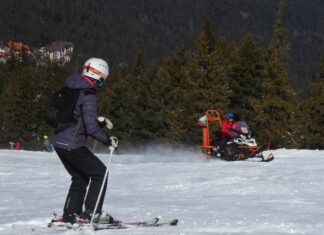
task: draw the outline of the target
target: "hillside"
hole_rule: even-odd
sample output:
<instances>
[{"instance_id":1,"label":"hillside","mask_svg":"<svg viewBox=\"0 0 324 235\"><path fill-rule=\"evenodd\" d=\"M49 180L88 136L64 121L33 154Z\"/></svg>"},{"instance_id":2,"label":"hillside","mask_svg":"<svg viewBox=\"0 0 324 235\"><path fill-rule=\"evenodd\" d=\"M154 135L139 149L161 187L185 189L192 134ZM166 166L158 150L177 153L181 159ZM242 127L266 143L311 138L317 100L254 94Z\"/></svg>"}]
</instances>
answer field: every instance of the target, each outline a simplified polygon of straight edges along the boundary
<instances>
[{"instance_id":1,"label":"hillside","mask_svg":"<svg viewBox=\"0 0 324 235\"><path fill-rule=\"evenodd\" d=\"M268 163L262 163L243 161L238 162L208 161L197 158L193 152L173 152L173 155L162 155L156 148L154 154L140 155L119 155L113 157L109 175L108 187L103 210L112 214L115 218L127 221L156 218L166 219L179 218L178 227L134 228L116 231L97 231L95 235L180 235L212 235L216 234L239 235L258 235L263 234L280 235L293 234L298 235L305 234L318 235L323 234L324 224L323 219L324 151L298 150L274 150L275 160ZM0 207L2 214L0 218L0 235L31 235L40 234L44 235L57 234L75 235L94 234L86 231L70 231L65 233L49 231L32 232L31 227L44 226L50 221L53 212L61 213L70 182L70 178L56 154L37 152L0 150L0 161L1 182L0 187ZM100 155L103 162L107 165L108 155Z\"/></svg>"},{"instance_id":2,"label":"hillside","mask_svg":"<svg viewBox=\"0 0 324 235\"><path fill-rule=\"evenodd\" d=\"M246 32L251 32L261 45L266 45L269 41L273 34L273 26L278 6L278 1L266 0L220 1L206 0L202 1L192 0L155 1L151 0L132 0L114 1L98 0L94 1L86 0L27 1L19 0L2 0L0 11L0 40L5 42L11 39L24 42L34 46L39 47L56 40L73 41L76 46L76 55L75 59L82 60L90 55L102 56L108 59L111 65L119 65L128 66L133 60L138 49L143 51L145 62L149 63L152 59L161 59L173 53L181 46L191 47L197 34L201 29L205 19L209 19L212 23L216 37L223 37L229 40L240 40ZM324 2L319 0L306 1L300 0L287 0L284 22L291 44L291 55L288 62L288 67L293 85L298 90L304 87L317 71L324 48Z\"/></svg>"}]
</instances>

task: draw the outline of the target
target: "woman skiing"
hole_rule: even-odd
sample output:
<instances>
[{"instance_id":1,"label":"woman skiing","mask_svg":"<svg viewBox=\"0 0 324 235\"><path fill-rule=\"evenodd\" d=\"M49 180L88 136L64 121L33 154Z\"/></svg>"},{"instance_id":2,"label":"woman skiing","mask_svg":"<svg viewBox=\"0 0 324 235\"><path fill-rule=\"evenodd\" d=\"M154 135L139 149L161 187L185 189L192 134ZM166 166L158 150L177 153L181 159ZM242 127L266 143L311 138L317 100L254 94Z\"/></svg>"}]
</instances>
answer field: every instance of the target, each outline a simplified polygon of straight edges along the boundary
<instances>
[{"instance_id":1,"label":"woman skiing","mask_svg":"<svg viewBox=\"0 0 324 235\"><path fill-rule=\"evenodd\" d=\"M65 168L71 176L72 181L65 203L63 213L63 222L78 223L82 219L81 223L85 223L91 220L92 215L104 177L106 169L105 165L85 146L87 136L91 136L101 142L107 145L113 144L116 147L115 143L117 139L114 136L109 138L105 132L100 129L97 119L97 105L96 90L102 87L109 74L109 69L108 64L104 60L97 58L90 58L84 63L82 74L76 74L68 77L65 82L65 86L71 89L79 89L80 93L75 105L73 112L73 116L76 121L72 123L67 127L62 130L54 132L54 136L51 139L54 148ZM106 182L99 202L96 216L97 220L104 220L108 223L112 223L112 217L107 214L102 216L101 212L106 190L107 182Z\"/></svg>"}]
</instances>

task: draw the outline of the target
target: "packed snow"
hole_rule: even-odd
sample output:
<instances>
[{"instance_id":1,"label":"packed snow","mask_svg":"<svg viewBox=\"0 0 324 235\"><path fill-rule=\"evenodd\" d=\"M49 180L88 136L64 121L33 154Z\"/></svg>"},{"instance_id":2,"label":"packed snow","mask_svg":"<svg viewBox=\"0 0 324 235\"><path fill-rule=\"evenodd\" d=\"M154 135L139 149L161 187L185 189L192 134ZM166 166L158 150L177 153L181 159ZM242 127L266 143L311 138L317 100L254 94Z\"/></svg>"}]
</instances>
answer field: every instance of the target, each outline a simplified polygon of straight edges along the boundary
<instances>
[{"instance_id":1,"label":"packed snow","mask_svg":"<svg viewBox=\"0 0 324 235\"><path fill-rule=\"evenodd\" d=\"M218 160L207 160L196 153L181 151L166 154L150 153L142 155L114 155L111 163L108 187L103 210L124 221L144 220L158 217L162 220L179 219L178 226L171 226L148 228L139 227L122 230L96 231L94 234L174 235L250 234L254 235L267 234L271 235L294 234L303 234L320 235L324 234L324 151L298 150L288 150L282 149L273 151L276 160L267 163L251 161L229 162ZM20 235L38 234L31 228L46 225L52 217L53 212L61 213L70 182L70 178L55 153L4 150L0 150L0 235ZM99 155L103 162L107 164L109 153ZM85 234L85 231L68 231L63 234ZM40 234L54 234L49 230Z\"/></svg>"}]
</instances>

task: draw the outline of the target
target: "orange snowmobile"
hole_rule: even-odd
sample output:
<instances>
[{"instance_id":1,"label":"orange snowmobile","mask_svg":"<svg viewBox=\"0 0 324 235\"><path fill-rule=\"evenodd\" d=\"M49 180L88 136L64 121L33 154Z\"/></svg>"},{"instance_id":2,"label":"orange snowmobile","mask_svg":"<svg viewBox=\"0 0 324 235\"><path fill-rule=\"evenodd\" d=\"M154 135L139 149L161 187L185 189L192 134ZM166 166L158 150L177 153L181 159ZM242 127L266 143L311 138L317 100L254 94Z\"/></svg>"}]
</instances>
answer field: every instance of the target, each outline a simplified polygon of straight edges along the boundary
<instances>
[{"instance_id":1,"label":"orange snowmobile","mask_svg":"<svg viewBox=\"0 0 324 235\"><path fill-rule=\"evenodd\" d=\"M268 153L266 157L262 154L261 149L257 144L255 139L252 136L252 132L248 125L243 121L237 121L230 130L234 133L234 137L226 142L226 145L222 153L220 158L217 153L218 153L219 147L221 140L221 132L222 122L221 117L218 111L214 110L207 110L204 116L199 119L198 123L202 128L202 144L200 147L203 153L207 154L209 158L219 158L223 160L231 161L235 161L244 160L251 158L259 158L263 162L273 161L274 157L272 153Z\"/></svg>"}]
</instances>

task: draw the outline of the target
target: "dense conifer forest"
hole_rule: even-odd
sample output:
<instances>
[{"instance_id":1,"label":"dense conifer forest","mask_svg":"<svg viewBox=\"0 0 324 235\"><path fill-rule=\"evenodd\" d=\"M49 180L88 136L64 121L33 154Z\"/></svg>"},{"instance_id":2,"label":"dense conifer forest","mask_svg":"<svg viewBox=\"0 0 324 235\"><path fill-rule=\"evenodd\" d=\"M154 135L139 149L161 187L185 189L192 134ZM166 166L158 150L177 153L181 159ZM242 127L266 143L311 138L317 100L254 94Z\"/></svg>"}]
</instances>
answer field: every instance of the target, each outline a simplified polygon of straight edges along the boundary
<instances>
[{"instance_id":1,"label":"dense conifer forest","mask_svg":"<svg viewBox=\"0 0 324 235\"><path fill-rule=\"evenodd\" d=\"M7 148L9 141L22 139L25 149L41 149L40 137L52 131L44 122L42 113L52 94L63 85L65 77L81 68L82 62L89 56L100 56L108 60L111 66L111 73L104 89L98 92L98 112L110 118L115 125L113 134L120 138L122 148L128 149L145 143L182 144L195 147L201 143L201 128L196 124L198 119L208 109L215 109L223 113L232 111L248 122L254 131L259 144L263 146L270 142L274 148L324 148L324 60L320 60L323 44L321 37L309 37L306 41L314 48L304 55L300 48L307 48L303 41L291 40L289 25L285 20L302 1L122 1L118 3L114 1L31 1L21 12L22 1L9 1L3 0L0 36L3 41L11 39L20 40L38 47L54 40L72 40L76 46L75 60L63 67L49 62L39 67L24 53L14 56L4 64L0 64L0 145ZM323 31L322 19L315 10L307 21L300 21L315 34ZM310 16L310 9L323 8L321 1L310 1L301 11ZM239 18L225 15L229 6L240 14ZM212 9L223 10L223 18L212 17ZM227 23L220 20L231 18L231 28L219 27ZM239 27L244 19L251 22L244 27ZM180 27L185 18L188 26ZM301 37L306 33L296 29ZM116 15L115 10L124 14ZM266 25L260 27L260 21Z\"/></svg>"}]
</instances>

